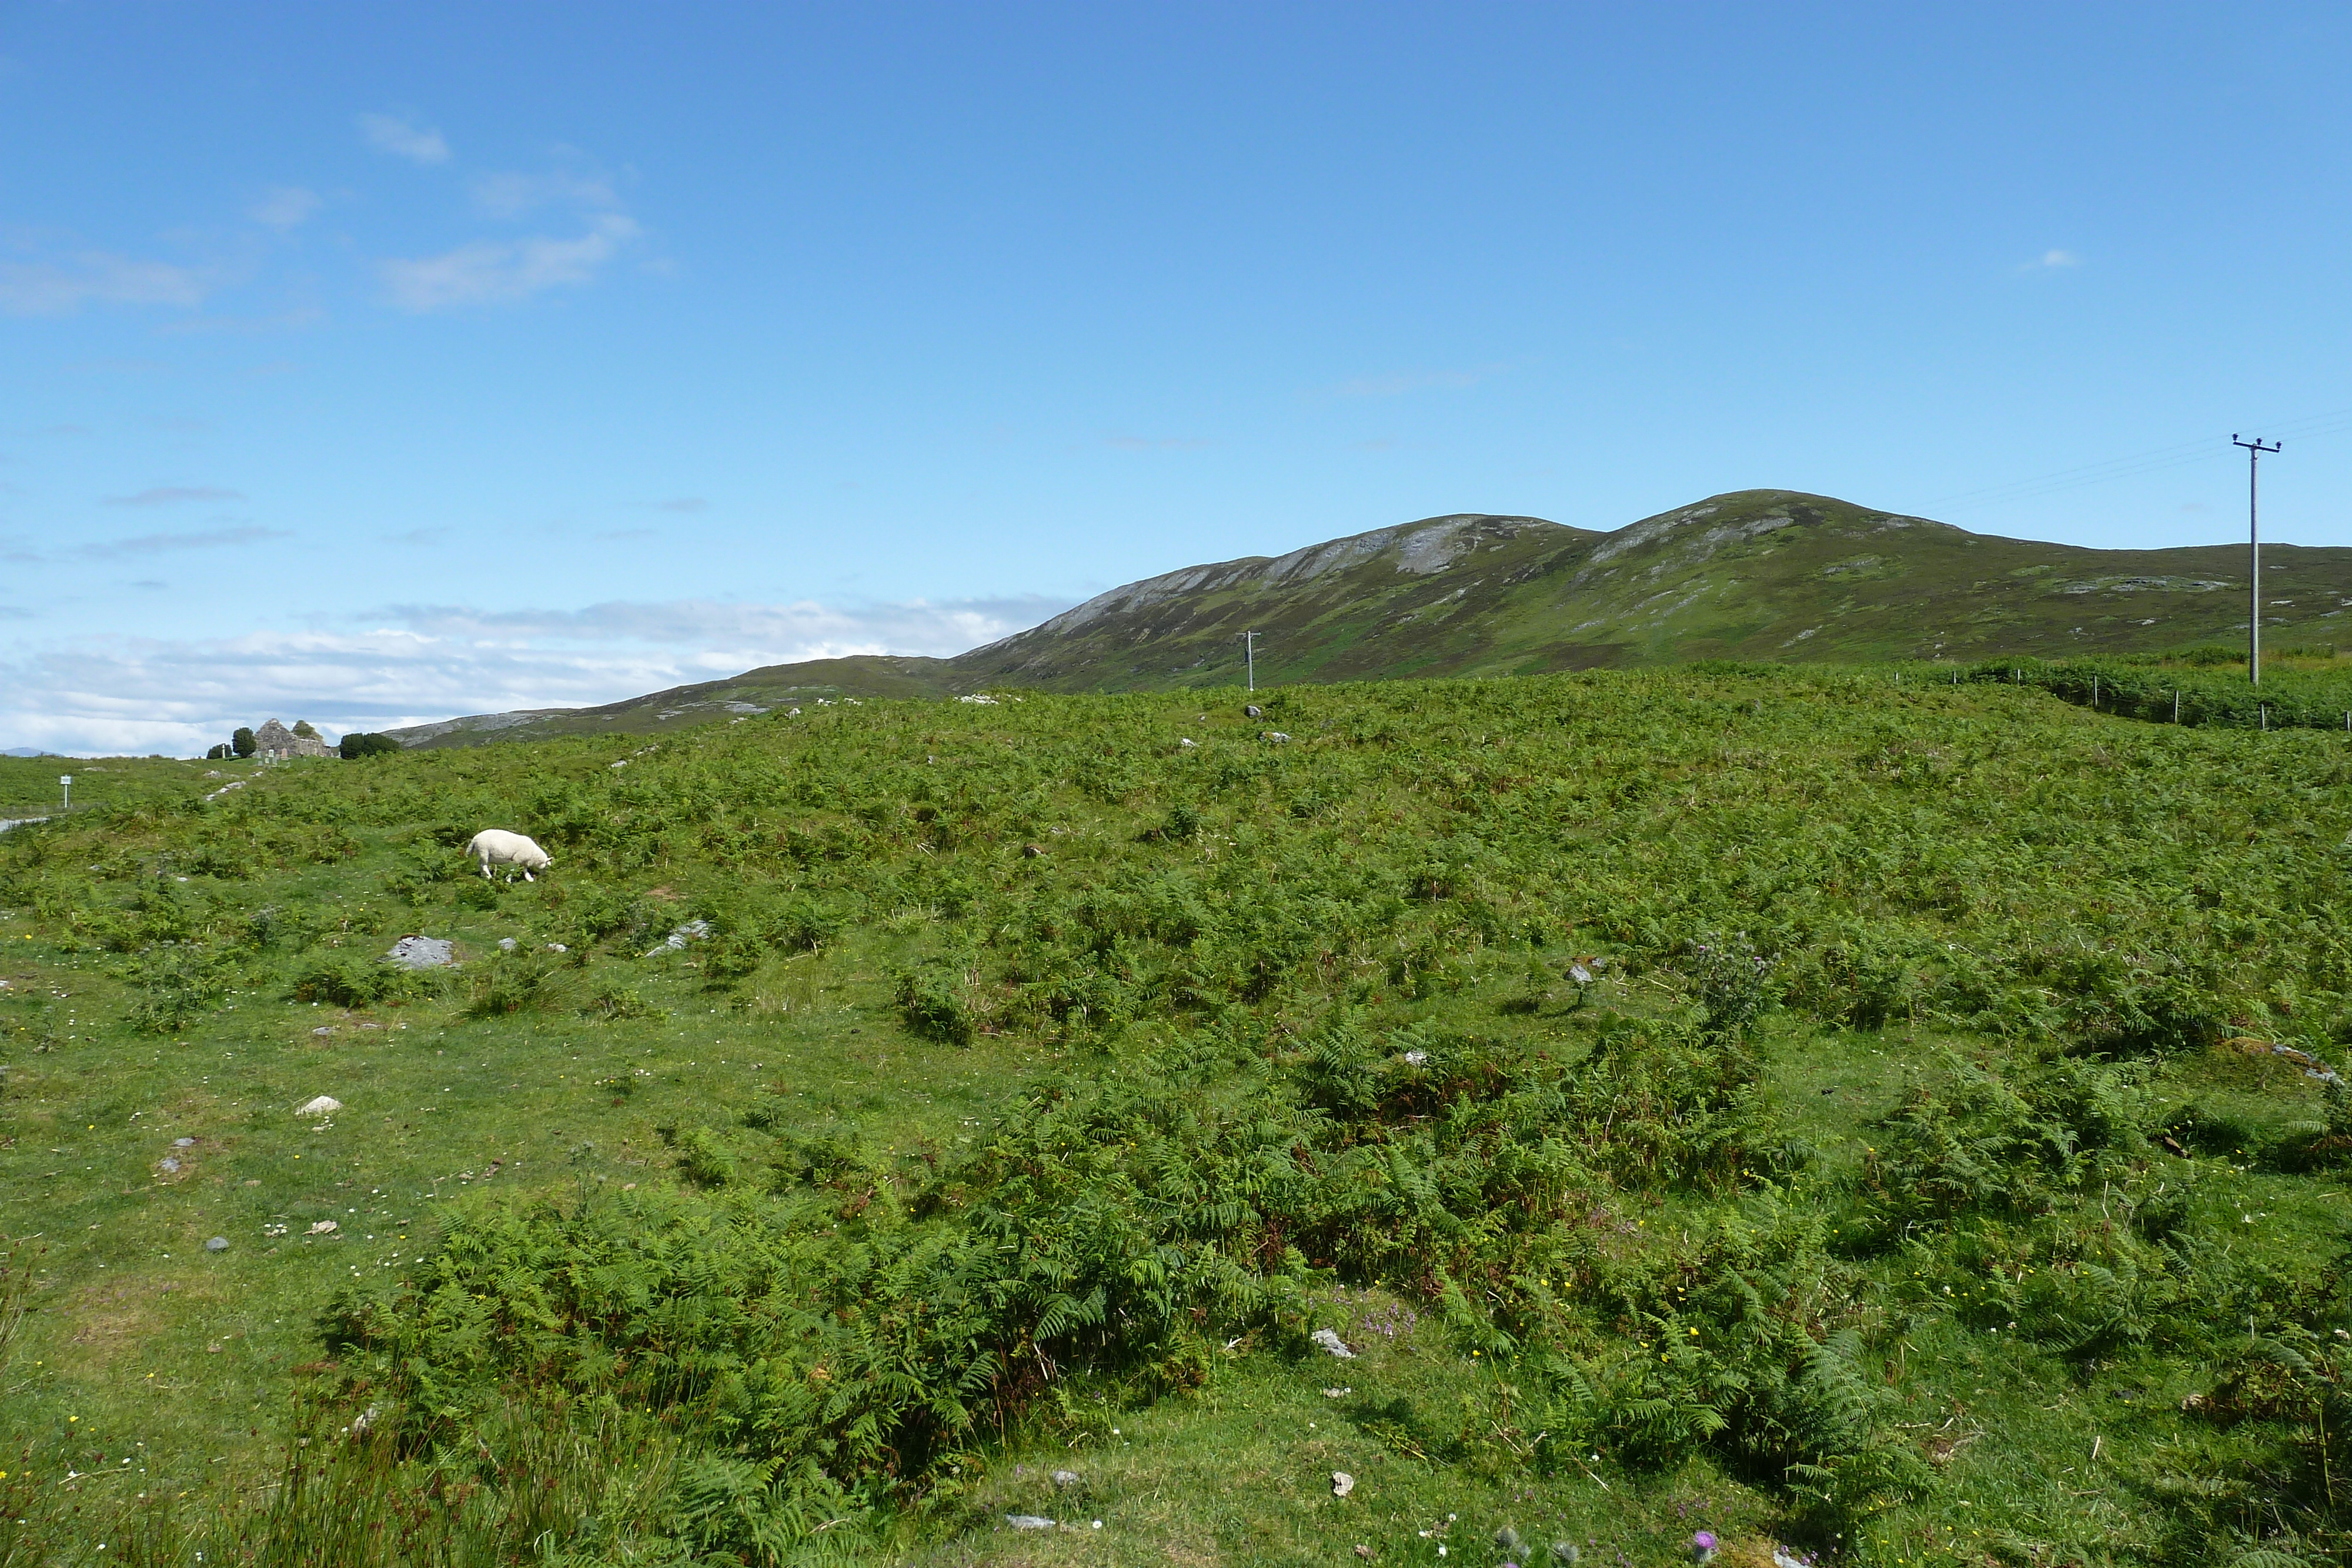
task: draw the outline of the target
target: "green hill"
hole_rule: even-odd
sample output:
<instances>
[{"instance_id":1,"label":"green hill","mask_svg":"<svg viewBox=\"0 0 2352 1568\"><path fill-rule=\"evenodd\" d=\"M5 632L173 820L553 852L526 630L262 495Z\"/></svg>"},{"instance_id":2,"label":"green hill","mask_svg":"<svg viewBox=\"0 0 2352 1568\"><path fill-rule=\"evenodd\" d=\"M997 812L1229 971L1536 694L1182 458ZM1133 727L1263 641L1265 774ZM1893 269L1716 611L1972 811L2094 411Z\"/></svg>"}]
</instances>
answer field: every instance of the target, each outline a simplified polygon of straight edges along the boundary
<instances>
[{"instance_id":1,"label":"green hill","mask_svg":"<svg viewBox=\"0 0 2352 1568\"><path fill-rule=\"evenodd\" d=\"M1242 684L1244 632L1256 631L1261 685L1425 675L1486 675L1654 665L1707 659L1841 663L2158 652L2244 636L2246 560L2240 546L2107 551L1975 534L1948 525L1793 491L1760 490L1722 495L1602 534L1529 517L1466 514L1424 519L1267 557L1191 567L1112 590L1031 630L950 659L863 658L780 665L598 708L488 716L396 733L410 745L601 731L646 732L824 697L959 695L998 685L1065 692L1158 690ZM2280 647L2331 638L2352 598L2352 549L2271 546L2265 550L2266 633Z\"/></svg>"}]
</instances>

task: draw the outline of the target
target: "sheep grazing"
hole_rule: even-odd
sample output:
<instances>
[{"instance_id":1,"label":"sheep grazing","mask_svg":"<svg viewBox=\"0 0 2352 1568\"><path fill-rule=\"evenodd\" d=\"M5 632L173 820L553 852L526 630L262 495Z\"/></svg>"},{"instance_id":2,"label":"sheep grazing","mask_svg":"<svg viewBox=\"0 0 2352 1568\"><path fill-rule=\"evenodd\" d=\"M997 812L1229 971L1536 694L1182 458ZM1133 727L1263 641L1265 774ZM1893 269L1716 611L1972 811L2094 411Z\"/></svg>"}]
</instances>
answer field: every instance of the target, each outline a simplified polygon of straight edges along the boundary
<instances>
[{"instance_id":1,"label":"sheep grazing","mask_svg":"<svg viewBox=\"0 0 2352 1568\"><path fill-rule=\"evenodd\" d=\"M479 859L484 878L490 879L492 863L498 863L522 870L525 881L535 881L533 872L550 869L551 858L528 836L502 830L489 829L478 833L467 846L467 852Z\"/></svg>"}]
</instances>

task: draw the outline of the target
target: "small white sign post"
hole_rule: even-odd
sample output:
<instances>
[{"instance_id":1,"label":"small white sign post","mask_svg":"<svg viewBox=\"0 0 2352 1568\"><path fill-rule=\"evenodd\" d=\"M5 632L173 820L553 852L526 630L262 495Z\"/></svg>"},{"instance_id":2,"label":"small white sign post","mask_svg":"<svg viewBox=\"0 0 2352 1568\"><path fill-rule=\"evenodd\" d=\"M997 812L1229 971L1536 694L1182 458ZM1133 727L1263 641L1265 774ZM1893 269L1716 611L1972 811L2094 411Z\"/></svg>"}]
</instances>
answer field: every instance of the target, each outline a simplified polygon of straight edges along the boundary
<instances>
[{"instance_id":1,"label":"small white sign post","mask_svg":"<svg viewBox=\"0 0 2352 1568\"><path fill-rule=\"evenodd\" d=\"M63 789L63 809L70 810L70 787L73 780L70 775L59 776L59 782Z\"/></svg>"}]
</instances>

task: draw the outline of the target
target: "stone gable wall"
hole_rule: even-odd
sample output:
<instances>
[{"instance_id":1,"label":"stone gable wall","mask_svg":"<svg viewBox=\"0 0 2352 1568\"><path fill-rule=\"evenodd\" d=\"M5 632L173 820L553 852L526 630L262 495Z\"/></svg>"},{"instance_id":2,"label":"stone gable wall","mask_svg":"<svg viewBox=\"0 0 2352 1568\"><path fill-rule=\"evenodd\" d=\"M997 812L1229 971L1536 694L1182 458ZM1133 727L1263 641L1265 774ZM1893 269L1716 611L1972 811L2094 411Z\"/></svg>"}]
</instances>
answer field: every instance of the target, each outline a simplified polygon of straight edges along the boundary
<instances>
[{"instance_id":1,"label":"stone gable wall","mask_svg":"<svg viewBox=\"0 0 2352 1568\"><path fill-rule=\"evenodd\" d=\"M320 739L297 735L273 717L255 730L256 755L266 760L280 760L296 757L325 757L337 754Z\"/></svg>"}]
</instances>

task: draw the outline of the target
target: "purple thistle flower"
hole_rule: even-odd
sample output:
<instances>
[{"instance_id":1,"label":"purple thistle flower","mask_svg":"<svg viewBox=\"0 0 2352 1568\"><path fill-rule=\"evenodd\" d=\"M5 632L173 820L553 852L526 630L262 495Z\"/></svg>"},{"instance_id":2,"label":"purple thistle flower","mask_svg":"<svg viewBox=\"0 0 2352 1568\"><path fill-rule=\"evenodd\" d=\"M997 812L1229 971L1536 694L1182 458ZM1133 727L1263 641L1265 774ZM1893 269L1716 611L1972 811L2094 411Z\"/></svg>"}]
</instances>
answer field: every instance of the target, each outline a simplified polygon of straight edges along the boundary
<instances>
[{"instance_id":1,"label":"purple thistle flower","mask_svg":"<svg viewBox=\"0 0 2352 1568\"><path fill-rule=\"evenodd\" d=\"M1710 1531L1702 1530L1695 1533L1691 1542L1696 1562L1702 1564L1708 1563L1715 1555L1717 1546L1717 1538Z\"/></svg>"}]
</instances>

